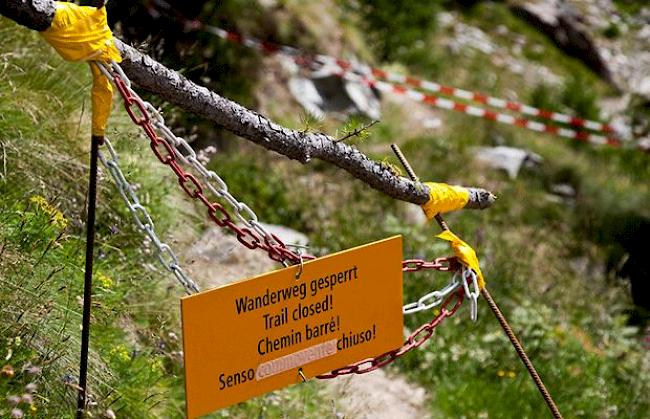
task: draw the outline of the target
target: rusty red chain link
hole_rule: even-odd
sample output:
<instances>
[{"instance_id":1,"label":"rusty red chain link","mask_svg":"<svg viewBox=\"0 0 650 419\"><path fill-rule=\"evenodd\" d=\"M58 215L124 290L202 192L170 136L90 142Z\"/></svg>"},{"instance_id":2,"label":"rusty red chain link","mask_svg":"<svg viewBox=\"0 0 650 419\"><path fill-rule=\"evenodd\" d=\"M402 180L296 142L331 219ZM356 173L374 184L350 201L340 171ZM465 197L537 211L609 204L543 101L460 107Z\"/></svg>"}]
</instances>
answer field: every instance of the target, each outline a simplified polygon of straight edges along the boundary
<instances>
[{"instance_id":1,"label":"rusty red chain link","mask_svg":"<svg viewBox=\"0 0 650 419\"><path fill-rule=\"evenodd\" d=\"M464 290L461 288L446 298L441 305L439 313L430 321L422 325L409 336L401 347L387 352L375 357L362 360L357 362L334 370L329 373L318 375L317 378L322 379L331 379L343 375L368 373L380 368L393 362L398 358L420 346L432 336L434 330L444 319L453 315L460 307L464 298ZM427 269L432 269L443 272L451 271L455 271L460 268L461 264L456 257L441 257L431 261L427 261L420 259L410 259L402 261L402 272L414 272ZM448 306L455 298L454 304L450 309Z\"/></svg>"},{"instance_id":2,"label":"rusty red chain link","mask_svg":"<svg viewBox=\"0 0 650 419\"><path fill-rule=\"evenodd\" d=\"M368 358L334 370L329 373L318 375L317 378L322 379L331 379L343 375L368 373L385 366L393 362L400 357L423 344L432 336L435 329L444 319L453 315L460 307L464 298L464 291L460 289L446 299L441 306L440 311L431 321L422 325L409 336L401 347L372 358ZM453 305L450 309L449 306L453 301Z\"/></svg>"},{"instance_id":3,"label":"rusty red chain link","mask_svg":"<svg viewBox=\"0 0 650 419\"><path fill-rule=\"evenodd\" d=\"M245 226L238 226L224 206L218 202L210 200L204 192L205 188L196 176L184 170L179 164L174 147L167 142L164 138L158 135L150 114L145 103L141 98L134 94L129 86L118 72L111 72L111 77L124 102L125 110L135 124L141 127L149 139L151 148L154 154L161 163L170 167L176 176L181 187L190 198L200 201L207 209L209 218L219 227L228 229L233 232L240 243L250 249L263 249L272 260L284 263L298 264L305 260L315 259L312 255L296 253L289 249L280 238L272 234L268 237L263 236L253 229Z\"/></svg>"}]
</instances>

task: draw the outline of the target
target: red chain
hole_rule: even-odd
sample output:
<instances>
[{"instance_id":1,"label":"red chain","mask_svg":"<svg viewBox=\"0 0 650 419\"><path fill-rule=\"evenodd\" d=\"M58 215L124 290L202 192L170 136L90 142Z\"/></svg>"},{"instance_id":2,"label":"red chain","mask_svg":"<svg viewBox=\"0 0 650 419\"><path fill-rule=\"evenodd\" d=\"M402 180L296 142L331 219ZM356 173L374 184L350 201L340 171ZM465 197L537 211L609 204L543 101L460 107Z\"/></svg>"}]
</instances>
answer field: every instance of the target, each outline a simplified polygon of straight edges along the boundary
<instances>
[{"instance_id":1,"label":"red chain","mask_svg":"<svg viewBox=\"0 0 650 419\"><path fill-rule=\"evenodd\" d=\"M272 235L273 241L266 237L262 237L250 228L237 226L224 206L217 202L212 202L205 196L203 186L196 176L187 172L179 165L173 147L157 134L151 121L151 117L144 103L139 97L132 95L130 89L118 73L112 73L116 87L123 99L125 109L134 123L141 127L150 140L150 147L160 162L170 167L176 176L181 187L190 198L198 200L207 207L209 218L222 228L227 228L233 232L241 244L250 249L261 249L267 252L271 259L280 262L288 261L294 264L316 258L311 255L300 255L290 250L276 235ZM445 318L453 315L462 303L464 295L462 289L447 298L441 306L440 313L429 322L421 326L407 338L403 346L373 358L369 358L335 370L327 374L316 376L322 380L348 374L361 374L373 371L390 363L410 351L420 346L432 336L434 330ZM459 268L459 261L454 257L443 257L428 261L417 259L402 260L402 272L413 272L425 269L434 269L440 271L454 271ZM455 299L454 305L449 309L448 305Z\"/></svg>"},{"instance_id":2,"label":"red chain","mask_svg":"<svg viewBox=\"0 0 650 419\"><path fill-rule=\"evenodd\" d=\"M445 300L441 306L440 313L434 317L431 321L422 325L408 337L403 346L375 357L362 360L341 368L336 369L328 373L316 376L320 379L330 379L338 376L352 374L362 374L370 372L383 367L412 350L420 346L431 337L435 329L444 319L453 315L460 307L464 298L464 289L460 289L452 294ZM453 306L448 308L449 304L453 302Z\"/></svg>"},{"instance_id":3,"label":"red chain","mask_svg":"<svg viewBox=\"0 0 650 419\"><path fill-rule=\"evenodd\" d=\"M236 225L231 216L224 206L217 202L210 201L204 194L204 188L200 181L194 175L183 170L177 160L173 147L158 135L151 121L151 117L143 101L138 97L131 94L130 88L118 73L114 72L112 74L116 87L123 99L125 110L135 124L141 127L150 140L150 146L154 154L161 163L170 167L177 177L180 186L190 198L198 200L206 206L209 218L219 227L231 230L241 244L250 249L261 249L267 252L270 258L275 261L282 262L287 261L296 264L306 260L315 259L315 256L306 254L300 255L288 249L279 237L272 235L273 240L261 236L255 231L247 227L240 227ZM453 271L460 267L455 257L449 258L438 258L432 261L427 261L420 259L409 259L402 262L403 272L413 272L425 269L434 269L440 271Z\"/></svg>"},{"instance_id":4,"label":"red chain","mask_svg":"<svg viewBox=\"0 0 650 419\"><path fill-rule=\"evenodd\" d=\"M142 128L149 139L151 149L160 162L170 167L176 176L181 187L190 198L200 201L206 206L209 218L220 227L230 229L241 244L250 249L261 249L267 252L272 260L280 262L301 263L301 261L314 259L314 256L305 254L301 255L290 250L276 235L272 235L272 240L259 234L250 228L237 226L224 206L217 202L211 201L204 193L204 186L194 175L185 171L178 163L173 147L157 134L151 121L151 117L144 103L139 97L132 95L130 89L118 73L112 74L116 86L124 101L124 106L128 114L134 123Z\"/></svg>"}]
</instances>

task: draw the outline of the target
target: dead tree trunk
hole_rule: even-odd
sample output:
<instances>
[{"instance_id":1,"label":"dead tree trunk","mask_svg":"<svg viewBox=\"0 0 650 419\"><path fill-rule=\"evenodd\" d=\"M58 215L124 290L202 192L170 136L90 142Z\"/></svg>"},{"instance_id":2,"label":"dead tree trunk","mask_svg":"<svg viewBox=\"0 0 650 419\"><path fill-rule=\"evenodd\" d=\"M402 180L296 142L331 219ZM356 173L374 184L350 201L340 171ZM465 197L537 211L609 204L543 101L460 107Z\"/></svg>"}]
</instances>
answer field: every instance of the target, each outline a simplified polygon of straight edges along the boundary
<instances>
[{"instance_id":1,"label":"dead tree trunk","mask_svg":"<svg viewBox=\"0 0 650 419\"><path fill-rule=\"evenodd\" d=\"M358 150L344 143L334 142L332 137L319 133L307 133L289 129L274 123L265 117L192 82L146 55L116 39L116 44L123 57L122 67L126 75L139 86L184 109L209 119L241 137L303 163L307 163L314 157L340 167L370 186L394 198L421 205L428 200L428 187L395 175L386 167L370 159ZM0 13L28 28L41 31L47 29L51 24L55 10L53 0L0 0ZM481 209L489 207L494 200L494 196L484 189L470 188L470 201L466 207Z\"/></svg>"}]
</instances>

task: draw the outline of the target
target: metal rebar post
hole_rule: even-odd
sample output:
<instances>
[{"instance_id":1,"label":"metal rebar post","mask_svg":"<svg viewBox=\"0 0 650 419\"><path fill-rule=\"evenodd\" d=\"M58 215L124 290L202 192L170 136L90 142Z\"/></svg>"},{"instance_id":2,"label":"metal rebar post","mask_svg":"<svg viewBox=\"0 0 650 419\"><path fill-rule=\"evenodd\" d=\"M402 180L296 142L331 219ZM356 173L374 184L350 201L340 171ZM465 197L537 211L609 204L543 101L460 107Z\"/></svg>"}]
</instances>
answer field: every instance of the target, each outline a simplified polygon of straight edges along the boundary
<instances>
[{"instance_id":1,"label":"metal rebar post","mask_svg":"<svg viewBox=\"0 0 650 419\"><path fill-rule=\"evenodd\" d=\"M533 364L528 357L523 347L517 338L514 332L487 289L488 288L482 288L481 293L503 329L529 373L543 397L554 418L561 419L562 416L558 408Z\"/></svg>"},{"instance_id":2,"label":"metal rebar post","mask_svg":"<svg viewBox=\"0 0 650 419\"><path fill-rule=\"evenodd\" d=\"M555 419L562 419L562 416L550 393L549 393L537 371L527 355L523 347L517 338L505 317L500 310L488 290L484 287L480 292L486 300L489 306L529 373ZM420 181L414 171L399 148L396 144L391 144L392 149L404 167L411 180L418 182ZM439 225L443 230L449 230L449 227L440 214L436 214L435 219Z\"/></svg>"}]
</instances>

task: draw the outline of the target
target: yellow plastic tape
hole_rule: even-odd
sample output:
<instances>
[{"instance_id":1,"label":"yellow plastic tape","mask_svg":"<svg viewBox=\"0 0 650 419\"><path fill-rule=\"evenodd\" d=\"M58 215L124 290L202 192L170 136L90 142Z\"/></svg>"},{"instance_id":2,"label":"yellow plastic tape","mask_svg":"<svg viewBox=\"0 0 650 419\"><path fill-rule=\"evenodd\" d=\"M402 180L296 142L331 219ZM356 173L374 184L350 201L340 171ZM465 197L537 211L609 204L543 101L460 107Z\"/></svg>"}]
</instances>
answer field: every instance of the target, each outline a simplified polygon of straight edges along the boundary
<instances>
[{"instance_id":1,"label":"yellow plastic tape","mask_svg":"<svg viewBox=\"0 0 650 419\"><path fill-rule=\"evenodd\" d=\"M423 209L428 219L432 219L436 215L440 213L444 213L464 208L469 200L469 192L466 188L459 186L454 186L443 183L426 182L425 184L429 189L429 201L422 206Z\"/></svg>"},{"instance_id":2,"label":"yellow plastic tape","mask_svg":"<svg viewBox=\"0 0 650 419\"><path fill-rule=\"evenodd\" d=\"M477 275L477 280L479 288L482 289L485 287L485 281L482 273L480 269L478 258L474 249L449 230L446 230L435 237L448 241L453 249L455 254L462 263L475 271Z\"/></svg>"},{"instance_id":3,"label":"yellow plastic tape","mask_svg":"<svg viewBox=\"0 0 650 419\"><path fill-rule=\"evenodd\" d=\"M113 89L110 81L101 72L94 62L90 65L93 78L93 84L91 93L92 111L92 135L97 136L104 136L106 129L109 116L112 109Z\"/></svg>"},{"instance_id":4,"label":"yellow plastic tape","mask_svg":"<svg viewBox=\"0 0 650 419\"><path fill-rule=\"evenodd\" d=\"M51 27L41 33L44 39L67 61L84 61L121 62L121 56L114 43L112 33L107 23L107 16L105 7L97 8L86 6L79 6L73 3L61 2L55 2L56 10ZM113 90L111 84L95 65L90 65L93 77L92 100L92 135L104 136L112 105L112 96Z\"/></svg>"}]
</instances>

